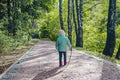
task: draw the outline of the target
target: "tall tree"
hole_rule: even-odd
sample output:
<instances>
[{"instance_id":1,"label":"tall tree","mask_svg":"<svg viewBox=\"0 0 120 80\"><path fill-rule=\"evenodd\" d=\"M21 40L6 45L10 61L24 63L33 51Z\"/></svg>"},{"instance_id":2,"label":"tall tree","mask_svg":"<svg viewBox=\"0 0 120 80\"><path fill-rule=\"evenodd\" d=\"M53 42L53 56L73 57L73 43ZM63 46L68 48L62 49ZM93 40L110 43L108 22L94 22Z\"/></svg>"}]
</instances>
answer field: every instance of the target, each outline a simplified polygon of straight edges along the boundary
<instances>
[{"instance_id":1,"label":"tall tree","mask_svg":"<svg viewBox=\"0 0 120 80\"><path fill-rule=\"evenodd\" d=\"M64 29L64 25L62 15L62 0L59 0L59 10L60 22L61 29L65 30Z\"/></svg>"},{"instance_id":2,"label":"tall tree","mask_svg":"<svg viewBox=\"0 0 120 80\"><path fill-rule=\"evenodd\" d=\"M13 14L12 18L12 22L13 26L12 24L12 30L13 36L15 36L17 31L16 32L17 28L17 18L18 20L17 16L18 18L17 12L18 14L17 9L17 1L13 0L12 1L12 6L13 4L12 8L13 8L12 14Z\"/></svg>"},{"instance_id":3,"label":"tall tree","mask_svg":"<svg viewBox=\"0 0 120 80\"><path fill-rule=\"evenodd\" d=\"M10 16L10 0L7 0L7 12L9 18Z\"/></svg>"},{"instance_id":4,"label":"tall tree","mask_svg":"<svg viewBox=\"0 0 120 80\"><path fill-rule=\"evenodd\" d=\"M7 26L8 34L8 35L12 33L13 36L15 36L17 31L17 26L18 12L18 2L20 1L14 0L7 0L7 8L8 22Z\"/></svg>"},{"instance_id":5,"label":"tall tree","mask_svg":"<svg viewBox=\"0 0 120 80\"><path fill-rule=\"evenodd\" d=\"M78 33L80 36L80 45L78 46L83 47L83 21L82 17L83 7L83 0L80 0L79 9L80 7L80 26L78 26Z\"/></svg>"},{"instance_id":6,"label":"tall tree","mask_svg":"<svg viewBox=\"0 0 120 80\"><path fill-rule=\"evenodd\" d=\"M72 14L71 9L72 11L71 0L68 0L68 37L71 43L72 43L72 27L71 22Z\"/></svg>"},{"instance_id":7,"label":"tall tree","mask_svg":"<svg viewBox=\"0 0 120 80\"><path fill-rule=\"evenodd\" d=\"M77 25L76 16L75 11L75 7L74 3L75 5L75 0L72 0L72 8L73 16L73 20L75 31L76 35L78 34ZM76 36L76 41L77 41L77 37Z\"/></svg>"},{"instance_id":8,"label":"tall tree","mask_svg":"<svg viewBox=\"0 0 120 80\"><path fill-rule=\"evenodd\" d=\"M78 31L76 36L77 38L76 42L76 46L81 47L83 47L83 34L82 21L82 16L81 18L82 14L82 7L83 1L81 0L80 1L76 0L76 8L77 14L78 26L78 30L76 31ZM79 4L80 2L80 6Z\"/></svg>"},{"instance_id":9,"label":"tall tree","mask_svg":"<svg viewBox=\"0 0 120 80\"><path fill-rule=\"evenodd\" d=\"M104 55L112 57L114 50L116 41L115 34L115 21L116 7L116 0L109 0L109 8L108 17L107 30L107 36L105 48L104 47L103 53Z\"/></svg>"},{"instance_id":10,"label":"tall tree","mask_svg":"<svg viewBox=\"0 0 120 80\"><path fill-rule=\"evenodd\" d=\"M9 36L9 33L12 33L11 27L12 29L11 24L11 18L10 20L11 13L11 9L10 0L7 0L7 10L8 22L7 26L8 34Z\"/></svg>"}]
</instances>

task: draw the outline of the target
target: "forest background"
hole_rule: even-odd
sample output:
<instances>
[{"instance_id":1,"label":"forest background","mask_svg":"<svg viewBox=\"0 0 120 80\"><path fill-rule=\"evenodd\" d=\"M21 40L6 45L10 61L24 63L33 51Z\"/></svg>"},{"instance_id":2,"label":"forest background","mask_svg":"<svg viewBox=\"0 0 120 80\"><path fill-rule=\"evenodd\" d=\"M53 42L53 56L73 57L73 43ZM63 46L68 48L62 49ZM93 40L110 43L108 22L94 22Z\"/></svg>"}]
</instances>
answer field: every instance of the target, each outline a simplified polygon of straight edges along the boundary
<instances>
[{"instance_id":1,"label":"forest background","mask_svg":"<svg viewBox=\"0 0 120 80\"><path fill-rule=\"evenodd\" d=\"M63 26L67 36L68 36L71 41L72 45L77 49L83 50L89 52L93 55L95 55L104 58L108 58L111 60L115 60L115 58L120 59L115 55L119 52L120 36L120 5L119 7L120 1L118 0L114 3L114 0L64 0L14 0L0 0L0 55L4 55L8 54L14 50L18 47L22 45L24 45L28 43L34 38L43 39L43 38L53 40L51 41L56 41L57 38L59 34L58 33L62 26ZM114 27L113 25L115 32L115 47L112 54L108 54L106 55L111 57L107 57L103 55L105 49L107 36L108 19L110 4L110 2L115 4L115 14ZM79 27L78 30L77 31L74 21L78 24L81 23L82 27L82 39L78 40L76 39L77 37L76 32L78 31L79 34ZM80 7L78 8L82 7L78 10L83 15L79 15L81 18L81 22L78 21L77 16L78 18L77 8ZM82 44L78 45L77 46L77 41L83 41ZM75 14L73 18L73 16L73 9ZM62 17L62 24L60 18L61 17ZM62 12L62 16L61 16L60 12L61 11ZM77 6L76 2L77 3L79 4ZM76 17L75 20L74 20L74 17ZM60 5L59 3L61 3L61 7Z\"/></svg>"}]
</instances>

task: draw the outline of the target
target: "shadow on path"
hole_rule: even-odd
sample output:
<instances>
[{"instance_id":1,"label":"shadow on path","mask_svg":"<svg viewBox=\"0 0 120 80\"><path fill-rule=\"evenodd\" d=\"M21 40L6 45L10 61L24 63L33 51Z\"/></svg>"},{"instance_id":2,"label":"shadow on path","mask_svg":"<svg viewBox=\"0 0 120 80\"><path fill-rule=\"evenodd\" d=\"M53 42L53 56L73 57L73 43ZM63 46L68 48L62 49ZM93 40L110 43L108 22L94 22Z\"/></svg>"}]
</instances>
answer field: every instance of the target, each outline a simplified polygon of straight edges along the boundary
<instances>
[{"instance_id":1,"label":"shadow on path","mask_svg":"<svg viewBox=\"0 0 120 80\"><path fill-rule=\"evenodd\" d=\"M120 80L120 70L116 64L113 65L112 63L112 65L108 63L103 62L103 65L101 75L101 79L99 80Z\"/></svg>"},{"instance_id":2,"label":"shadow on path","mask_svg":"<svg viewBox=\"0 0 120 80\"><path fill-rule=\"evenodd\" d=\"M42 57L51 55L51 54L55 53L55 50L51 51L52 50L49 50L45 51L41 51L37 53L40 53L36 55L35 53L34 55L24 59L21 59L19 63L28 61ZM48 52L49 52L49 53L48 54Z\"/></svg>"},{"instance_id":3,"label":"shadow on path","mask_svg":"<svg viewBox=\"0 0 120 80\"><path fill-rule=\"evenodd\" d=\"M61 67L57 67L48 71L43 71L34 77L32 80L43 80L49 78L58 74L62 72L58 72L57 74L57 72L60 68Z\"/></svg>"}]
</instances>

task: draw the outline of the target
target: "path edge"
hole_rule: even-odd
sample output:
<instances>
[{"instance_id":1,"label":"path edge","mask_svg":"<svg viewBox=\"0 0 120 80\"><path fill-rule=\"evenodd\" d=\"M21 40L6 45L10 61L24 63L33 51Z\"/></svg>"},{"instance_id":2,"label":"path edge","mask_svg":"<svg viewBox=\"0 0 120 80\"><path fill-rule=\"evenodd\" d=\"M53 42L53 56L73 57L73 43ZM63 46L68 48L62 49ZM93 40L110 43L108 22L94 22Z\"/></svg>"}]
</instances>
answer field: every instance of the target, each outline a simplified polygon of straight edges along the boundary
<instances>
[{"instance_id":1,"label":"path edge","mask_svg":"<svg viewBox=\"0 0 120 80\"><path fill-rule=\"evenodd\" d=\"M78 51L80 52L80 54L88 55L86 56L91 57L97 60L106 64L108 64L114 66L120 67L120 64L115 63L105 59L98 57L97 57L93 55L88 54L82 51Z\"/></svg>"},{"instance_id":2,"label":"path edge","mask_svg":"<svg viewBox=\"0 0 120 80\"><path fill-rule=\"evenodd\" d=\"M2 80L3 76L15 65L23 58L29 54L34 47L35 45L33 47L28 50L25 54L18 59L6 70L0 75L0 80Z\"/></svg>"}]
</instances>

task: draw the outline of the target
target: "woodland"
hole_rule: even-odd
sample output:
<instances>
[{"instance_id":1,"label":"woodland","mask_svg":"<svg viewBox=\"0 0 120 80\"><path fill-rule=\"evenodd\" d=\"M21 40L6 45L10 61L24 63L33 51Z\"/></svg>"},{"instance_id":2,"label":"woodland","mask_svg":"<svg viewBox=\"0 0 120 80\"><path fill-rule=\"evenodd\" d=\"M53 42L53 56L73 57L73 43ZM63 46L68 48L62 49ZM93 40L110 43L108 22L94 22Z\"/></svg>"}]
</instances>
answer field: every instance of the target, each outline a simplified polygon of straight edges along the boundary
<instances>
[{"instance_id":1,"label":"woodland","mask_svg":"<svg viewBox=\"0 0 120 80\"><path fill-rule=\"evenodd\" d=\"M119 60L120 58L120 4L119 6L120 2L119 0L0 0L0 57L10 54L11 56L10 52L14 51L17 47L22 46L27 44L33 39L45 39L55 41L59 35L59 30L61 29L65 30L66 34L70 40L73 47L79 50L88 51L93 55L98 56L106 59L106 55L110 60Z\"/></svg>"}]
</instances>

